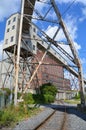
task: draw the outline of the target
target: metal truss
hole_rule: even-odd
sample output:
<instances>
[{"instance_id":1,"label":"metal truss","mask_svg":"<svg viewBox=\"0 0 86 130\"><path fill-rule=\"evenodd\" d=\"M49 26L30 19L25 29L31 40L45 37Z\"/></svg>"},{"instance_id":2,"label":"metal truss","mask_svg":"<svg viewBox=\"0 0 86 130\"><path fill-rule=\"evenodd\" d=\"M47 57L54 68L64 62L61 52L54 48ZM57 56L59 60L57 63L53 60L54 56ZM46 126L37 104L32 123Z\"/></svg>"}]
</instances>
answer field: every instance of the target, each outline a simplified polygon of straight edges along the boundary
<instances>
[{"instance_id":1,"label":"metal truss","mask_svg":"<svg viewBox=\"0 0 86 130\"><path fill-rule=\"evenodd\" d=\"M78 70L76 70L78 74L77 75L80 85L79 83L81 95L82 100L81 98L81 100L82 104L84 102L84 98L83 91L84 83L82 69L81 63L75 48L72 40L68 32L65 24L62 18L58 8L56 5L54 0L50 0L49 3L49 8L45 14L44 15L44 16L41 15L37 9L35 9L31 2L32 1L27 0L30 5L33 10L34 8L34 13L36 14L36 18L38 21L38 19L46 22L50 20L47 20L46 18L53 7L53 9L56 15L58 21L57 24L58 28L54 35L56 37L58 34L60 30L61 29L62 29L66 39L67 43L69 46L72 53L72 56L65 51L64 48L63 48L57 43L59 42L54 40L56 39L53 39L47 35L47 34L37 27L38 28L40 33L39 34L40 38L41 37L43 36L45 41L49 43L50 45L52 42L52 46L53 45L61 52L59 52L63 57L63 54L65 58L66 56L65 60L66 59L68 58L69 64L70 62L73 66L75 65L77 69ZM29 21L27 22L30 22L29 17L31 17L27 15L27 16L24 17ZM36 75L34 74L38 71L36 69L35 72L33 75ZM54 20L55 21L51 23L55 24L53 23L57 20ZM38 2L44 2L42 1L38 0L40 1ZM41 65L40 63L39 67ZM26 88L28 88L27 85ZM45 4L47 4L46 2ZM32 77L34 78L34 76ZM68 66L67 67L68 69Z\"/></svg>"},{"instance_id":2,"label":"metal truss","mask_svg":"<svg viewBox=\"0 0 86 130\"><path fill-rule=\"evenodd\" d=\"M14 89L16 77L16 61L17 57L16 54L9 53L5 51L6 55L5 53L5 57L7 54L7 58L3 59L2 62L2 70L4 70L2 74L1 72L2 78L2 86L3 88L6 87L10 86L10 88ZM36 57L32 56L27 58L23 58L21 57L19 61L19 71L18 82L18 86L17 90L22 92L24 89L27 83L28 77L30 80L30 78L33 73L34 68L37 66L38 61L36 60L36 63L32 63L31 65L31 61L35 58L36 59ZM33 80L33 85L37 87L38 89L39 84L40 83L36 82ZM35 80L37 81L37 75L35 75ZM10 81L10 84L7 83Z\"/></svg>"},{"instance_id":3,"label":"metal truss","mask_svg":"<svg viewBox=\"0 0 86 130\"><path fill-rule=\"evenodd\" d=\"M15 106L17 103L17 94L19 83L19 75L22 83L22 91L23 95L30 87L31 82L34 80L34 76L37 80L37 74L36 76L38 70L43 63L43 61L47 53L49 52L50 48L54 48L57 52L59 56L57 59L60 61L64 68L65 68L77 78L79 82L79 89L81 93L81 103L84 104L85 102L83 91L84 91L84 83L86 83L86 80L84 80L83 75L81 63L76 50L74 46L73 42L67 30L67 28L63 20L59 10L54 0L47 0L49 1L41 0L37 0L39 1L33 0L21 0L21 15L19 33L19 39L18 44L15 48L14 46L14 52L13 57L8 54L8 52L6 52L9 58L13 65L13 69L11 71L11 76L13 71L14 73L15 85L15 92L14 90L15 96L14 100ZM24 29L28 29L26 30L30 31L30 27L31 25L35 25L38 30L38 35L42 41L43 41L48 45L46 49L45 47L45 51L40 61L37 60L37 63L31 64L31 59L34 58L35 58L35 56L26 43L25 38L22 31L24 31ZM40 23L44 25L45 23L49 25L57 26L57 30L56 31L53 35L53 37L51 37L45 33L44 29L40 28ZM36 3L37 2L38 2L47 6L47 9L44 14L37 9L35 5ZM63 31L65 38L65 40L63 41L58 41L56 38L61 30ZM21 40L23 43L28 49L28 52L22 53L20 47L21 45ZM66 51L62 45L70 46L69 47L71 51L71 54ZM50 19L49 16L51 11L53 11L56 19ZM32 38L28 35L27 37L28 39L37 41L40 45L39 39ZM72 87L75 82L75 86L77 85L76 81L74 81L75 78L71 76L70 76L73 82L72 83ZM30 56L28 56L28 53L29 52L30 52ZM6 78L4 82L3 84L5 84ZM8 71L10 67L11 66L9 66ZM37 81L36 79L37 83L38 83L38 79ZM29 73L27 74L27 71ZM28 10L29 7L29 12ZM36 20L35 22L33 21ZM65 60L60 60L63 59ZM7 73L9 76L8 72ZM14 68L14 72L13 70ZM14 57L16 58L13 58ZM33 68L35 69L32 69Z\"/></svg>"},{"instance_id":4,"label":"metal truss","mask_svg":"<svg viewBox=\"0 0 86 130\"><path fill-rule=\"evenodd\" d=\"M79 91L80 91L79 83L79 79L74 75L71 73L69 73L71 72L66 69L64 69L64 77L70 79L70 83L71 87L70 85L72 91L73 90L74 90L78 92Z\"/></svg>"}]
</instances>

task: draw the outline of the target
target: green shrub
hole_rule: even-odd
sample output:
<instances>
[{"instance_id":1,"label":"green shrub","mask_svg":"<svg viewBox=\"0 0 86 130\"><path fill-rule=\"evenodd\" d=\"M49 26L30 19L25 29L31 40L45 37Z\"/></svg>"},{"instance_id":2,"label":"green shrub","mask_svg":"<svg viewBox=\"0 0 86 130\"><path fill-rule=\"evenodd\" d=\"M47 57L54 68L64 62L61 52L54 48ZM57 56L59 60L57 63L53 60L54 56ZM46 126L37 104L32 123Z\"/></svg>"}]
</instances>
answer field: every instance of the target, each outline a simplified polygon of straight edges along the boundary
<instances>
[{"instance_id":1,"label":"green shrub","mask_svg":"<svg viewBox=\"0 0 86 130\"><path fill-rule=\"evenodd\" d=\"M41 100L45 103L50 103L54 102L57 91L57 89L53 84L49 83L45 84L43 84L40 88L43 100Z\"/></svg>"},{"instance_id":2,"label":"green shrub","mask_svg":"<svg viewBox=\"0 0 86 130\"><path fill-rule=\"evenodd\" d=\"M44 94L44 97L45 103L50 103L54 102L55 99L54 96L53 96L49 94Z\"/></svg>"},{"instance_id":3,"label":"green shrub","mask_svg":"<svg viewBox=\"0 0 86 130\"><path fill-rule=\"evenodd\" d=\"M35 102L33 98L33 94L29 93L25 93L23 98L26 105L27 104L34 104Z\"/></svg>"},{"instance_id":4,"label":"green shrub","mask_svg":"<svg viewBox=\"0 0 86 130\"><path fill-rule=\"evenodd\" d=\"M3 93L0 89L0 96L4 95L3 94Z\"/></svg>"},{"instance_id":5,"label":"green shrub","mask_svg":"<svg viewBox=\"0 0 86 130\"><path fill-rule=\"evenodd\" d=\"M33 96L35 102L35 104L51 103L52 101L50 101L51 100L51 97L54 97L52 95L49 95L49 94L38 94L37 95L35 94ZM49 100L50 99L50 100Z\"/></svg>"},{"instance_id":6,"label":"green shrub","mask_svg":"<svg viewBox=\"0 0 86 130\"><path fill-rule=\"evenodd\" d=\"M11 123L15 121L15 113L14 113L10 110L8 109L4 109L6 110L0 111L0 126L7 126L11 125Z\"/></svg>"},{"instance_id":7,"label":"green shrub","mask_svg":"<svg viewBox=\"0 0 86 130\"><path fill-rule=\"evenodd\" d=\"M18 100L21 96L23 94L18 92L17 94L18 98Z\"/></svg>"},{"instance_id":8,"label":"green shrub","mask_svg":"<svg viewBox=\"0 0 86 130\"><path fill-rule=\"evenodd\" d=\"M43 84L41 87L41 93L44 94L49 94L55 96L56 96L57 90L57 88L53 85L50 83L46 83L48 84Z\"/></svg>"},{"instance_id":9,"label":"green shrub","mask_svg":"<svg viewBox=\"0 0 86 130\"><path fill-rule=\"evenodd\" d=\"M14 117L13 113L12 113L9 111L5 111L2 117L2 120L5 125L10 125L10 123L14 121Z\"/></svg>"},{"instance_id":10,"label":"green shrub","mask_svg":"<svg viewBox=\"0 0 86 130\"><path fill-rule=\"evenodd\" d=\"M33 98L35 103L37 104L38 102L38 104L41 103L39 104L44 103L44 96L41 94L33 94Z\"/></svg>"},{"instance_id":11,"label":"green shrub","mask_svg":"<svg viewBox=\"0 0 86 130\"><path fill-rule=\"evenodd\" d=\"M33 108L35 109L29 109L29 111L26 104L24 104L24 102L20 103L19 103L17 107L16 105L16 107L12 105L2 110L0 110L0 128L5 127L12 126L16 125L14 124L24 119L26 119L33 115L34 114L36 114L37 113L39 109L35 108L37 109Z\"/></svg>"},{"instance_id":12,"label":"green shrub","mask_svg":"<svg viewBox=\"0 0 86 130\"><path fill-rule=\"evenodd\" d=\"M74 98L76 99L80 99L80 92L76 93L76 94Z\"/></svg>"},{"instance_id":13,"label":"green shrub","mask_svg":"<svg viewBox=\"0 0 86 130\"><path fill-rule=\"evenodd\" d=\"M0 122L2 119L2 115L3 117L4 111L3 110L0 110Z\"/></svg>"},{"instance_id":14,"label":"green shrub","mask_svg":"<svg viewBox=\"0 0 86 130\"><path fill-rule=\"evenodd\" d=\"M6 92L6 96L10 96L11 92L12 91L8 88L2 88L2 90Z\"/></svg>"}]
</instances>

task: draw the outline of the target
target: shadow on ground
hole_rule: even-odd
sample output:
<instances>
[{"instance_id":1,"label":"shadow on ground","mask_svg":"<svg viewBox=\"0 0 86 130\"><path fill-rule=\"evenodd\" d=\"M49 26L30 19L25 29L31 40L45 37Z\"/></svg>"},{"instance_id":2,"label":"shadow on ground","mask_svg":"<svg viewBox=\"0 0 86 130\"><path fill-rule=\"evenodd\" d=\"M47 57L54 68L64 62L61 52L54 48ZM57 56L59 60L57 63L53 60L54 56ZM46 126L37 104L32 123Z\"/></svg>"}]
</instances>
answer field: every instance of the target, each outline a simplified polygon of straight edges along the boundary
<instances>
[{"instance_id":1,"label":"shadow on ground","mask_svg":"<svg viewBox=\"0 0 86 130\"><path fill-rule=\"evenodd\" d=\"M86 121L86 112L78 110L77 105L69 105L71 104L65 105L51 104L47 105L43 105L43 106L52 108L53 109L64 112L66 111L66 113L71 114L73 114Z\"/></svg>"}]
</instances>

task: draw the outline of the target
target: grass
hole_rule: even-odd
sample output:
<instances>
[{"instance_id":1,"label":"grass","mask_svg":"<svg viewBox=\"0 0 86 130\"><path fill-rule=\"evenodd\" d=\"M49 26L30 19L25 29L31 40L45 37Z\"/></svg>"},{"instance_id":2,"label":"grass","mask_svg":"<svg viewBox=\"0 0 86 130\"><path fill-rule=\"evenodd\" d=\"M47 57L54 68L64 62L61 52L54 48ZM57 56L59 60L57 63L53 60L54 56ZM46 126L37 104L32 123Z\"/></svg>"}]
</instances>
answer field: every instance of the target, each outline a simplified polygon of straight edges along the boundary
<instances>
[{"instance_id":1,"label":"grass","mask_svg":"<svg viewBox=\"0 0 86 130\"><path fill-rule=\"evenodd\" d=\"M12 106L10 106L4 109L5 110L0 110L0 127L13 127L19 122L23 120L26 120L32 116L37 114L43 110L44 109L36 108L29 108L25 105L24 104L20 104L20 105L16 107Z\"/></svg>"},{"instance_id":2,"label":"grass","mask_svg":"<svg viewBox=\"0 0 86 130\"><path fill-rule=\"evenodd\" d=\"M80 99L72 99L70 100L63 100L67 103L72 104L79 104L80 103Z\"/></svg>"},{"instance_id":3,"label":"grass","mask_svg":"<svg viewBox=\"0 0 86 130\"><path fill-rule=\"evenodd\" d=\"M8 107L3 110L0 111L0 127L6 127L13 126L17 123L23 120L27 120L26 119L31 117L31 116L35 115L41 111L41 109L39 108L32 108L29 106L27 105L33 104L37 104L50 103L54 102L55 96L57 92L57 91L56 87L49 83L47 84L43 84L45 85L41 86L42 90L41 88L41 94L37 94L25 93L23 97L24 101L25 102L19 103L20 104L16 107L12 105ZM7 88L6 92L7 90L7 95L9 95L10 94L10 90L9 92ZM19 94L18 92L18 99L21 95L20 92Z\"/></svg>"}]
</instances>

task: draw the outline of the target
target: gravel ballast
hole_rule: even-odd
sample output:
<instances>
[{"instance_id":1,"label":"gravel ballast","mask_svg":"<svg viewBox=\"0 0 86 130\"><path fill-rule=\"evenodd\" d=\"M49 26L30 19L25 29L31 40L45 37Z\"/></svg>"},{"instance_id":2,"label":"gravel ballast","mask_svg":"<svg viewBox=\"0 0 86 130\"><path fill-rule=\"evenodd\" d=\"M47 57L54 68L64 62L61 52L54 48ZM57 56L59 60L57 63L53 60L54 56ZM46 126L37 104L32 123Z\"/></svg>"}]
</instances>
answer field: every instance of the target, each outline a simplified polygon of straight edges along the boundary
<instances>
[{"instance_id":1,"label":"gravel ballast","mask_svg":"<svg viewBox=\"0 0 86 130\"><path fill-rule=\"evenodd\" d=\"M86 130L86 113L83 113L79 111L76 109L69 109L68 112L67 117L67 121L66 126L67 130Z\"/></svg>"},{"instance_id":2,"label":"gravel ballast","mask_svg":"<svg viewBox=\"0 0 86 130\"><path fill-rule=\"evenodd\" d=\"M42 130L59 130L60 126L61 123L62 125L62 121L63 115L62 115L65 109L65 106L64 105L60 105L55 104L51 105L45 106L43 111L37 115L30 118L24 121L19 122L18 125L16 125L14 129L10 129L13 130L34 130L43 122L56 110L56 112L53 117L53 119L51 116L52 120L51 118L49 122L46 123L48 124L44 124L44 129ZM64 130L86 130L86 113L80 112L75 105L65 104L67 109L66 110L67 115L65 127L66 129ZM5 130L10 130L6 128L7 129L2 129ZM52 109L53 108L55 109Z\"/></svg>"},{"instance_id":3,"label":"gravel ballast","mask_svg":"<svg viewBox=\"0 0 86 130\"><path fill-rule=\"evenodd\" d=\"M39 125L47 118L54 112L54 110L50 108L46 108L45 110L36 116L33 117L25 121L20 122L13 130L35 130L33 129L37 128L38 124Z\"/></svg>"}]
</instances>

